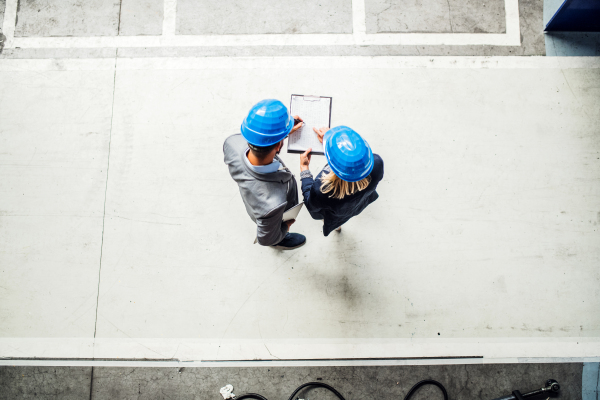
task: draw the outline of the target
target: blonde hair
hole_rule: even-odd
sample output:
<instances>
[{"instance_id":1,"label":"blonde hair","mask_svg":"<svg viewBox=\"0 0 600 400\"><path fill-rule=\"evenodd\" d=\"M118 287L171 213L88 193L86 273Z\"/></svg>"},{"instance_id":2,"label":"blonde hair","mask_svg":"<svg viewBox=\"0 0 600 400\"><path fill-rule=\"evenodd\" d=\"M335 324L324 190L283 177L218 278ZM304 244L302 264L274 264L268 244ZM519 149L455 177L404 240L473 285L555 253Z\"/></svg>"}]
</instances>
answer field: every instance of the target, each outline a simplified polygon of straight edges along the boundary
<instances>
[{"instance_id":1,"label":"blonde hair","mask_svg":"<svg viewBox=\"0 0 600 400\"><path fill-rule=\"evenodd\" d=\"M357 182L349 182L342 179L335 175L333 171L331 171L327 174L322 176L321 180L323 184L320 191L325 194L332 192L329 196L330 198L341 199L348 195L351 195L359 191L366 189L371 181L370 175Z\"/></svg>"}]
</instances>

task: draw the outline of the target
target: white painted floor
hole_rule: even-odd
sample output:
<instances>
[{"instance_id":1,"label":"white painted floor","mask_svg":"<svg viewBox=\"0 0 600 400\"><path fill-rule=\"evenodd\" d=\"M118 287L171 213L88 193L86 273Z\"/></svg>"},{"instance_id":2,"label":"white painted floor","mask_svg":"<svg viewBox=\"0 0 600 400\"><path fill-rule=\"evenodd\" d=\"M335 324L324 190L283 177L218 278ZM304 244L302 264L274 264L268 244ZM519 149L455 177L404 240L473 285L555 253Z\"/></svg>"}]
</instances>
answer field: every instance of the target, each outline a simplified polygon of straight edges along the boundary
<instances>
[{"instance_id":1,"label":"white painted floor","mask_svg":"<svg viewBox=\"0 0 600 400\"><path fill-rule=\"evenodd\" d=\"M84 357L207 360L476 356L495 357L600 357L600 124L600 58L411 58L218 58L51 60L0 60L0 357ZM249 108L262 98L278 98L287 103L292 93L333 96L332 125L347 124L365 136L385 163L385 177L378 190L381 198L343 228L343 233L322 237L320 224L304 212L292 229L309 237L306 247L285 253L252 244L254 227L222 160L222 141L236 131ZM298 155L283 154L284 159L298 177ZM314 156L312 171L325 164L322 157Z\"/></svg>"}]
</instances>

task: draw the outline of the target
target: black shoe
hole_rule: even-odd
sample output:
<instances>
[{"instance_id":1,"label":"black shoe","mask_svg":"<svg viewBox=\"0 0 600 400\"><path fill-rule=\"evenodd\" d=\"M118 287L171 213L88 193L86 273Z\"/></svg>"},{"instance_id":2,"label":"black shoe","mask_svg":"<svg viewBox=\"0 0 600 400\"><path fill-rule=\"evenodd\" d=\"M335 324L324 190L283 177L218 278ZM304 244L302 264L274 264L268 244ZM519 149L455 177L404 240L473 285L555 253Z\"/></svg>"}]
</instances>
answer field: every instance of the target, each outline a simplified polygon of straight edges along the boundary
<instances>
[{"instance_id":1,"label":"black shoe","mask_svg":"<svg viewBox=\"0 0 600 400\"><path fill-rule=\"evenodd\" d=\"M283 250L290 250L298 248L302 246L306 243L306 237L303 235L295 233L287 233L283 240L277 244L270 246L276 249Z\"/></svg>"}]
</instances>

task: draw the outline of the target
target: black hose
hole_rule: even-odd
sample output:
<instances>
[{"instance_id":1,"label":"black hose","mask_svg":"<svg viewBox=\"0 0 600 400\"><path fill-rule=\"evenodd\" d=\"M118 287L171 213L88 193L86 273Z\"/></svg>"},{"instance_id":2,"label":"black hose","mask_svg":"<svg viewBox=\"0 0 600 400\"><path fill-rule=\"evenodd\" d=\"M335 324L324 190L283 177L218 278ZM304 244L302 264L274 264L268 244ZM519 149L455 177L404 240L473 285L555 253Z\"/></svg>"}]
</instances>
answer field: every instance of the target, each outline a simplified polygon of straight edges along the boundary
<instances>
[{"instance_id":1,"label":"black hose","mask_svg":"<svg viewBox=\"0 0 600 400\"><path fill-rule=\"evenodd\" d=\"M235 399L236 400L249 399L268 400L266 398L261 395L253 393L248 393L240 396L236 396Z\"/></svg>"},{"instance_id":2,"label":"black hose","mask_svg":"<svg viewBox=\"0 0 600 400\"><path fill-rule=\"evenodd\" d=\"M344 398L337 390L330 386L324 383L318 382L310 382L302 385L297 388L292 394L289 398L289 400L294 400L294 396L303 389L307 387L312 386L321 387L327 389L333 393L341 400L345 400Z\"/></svg>"},{"instance_id":3,"label":"black hose","mask_svg":"<svg viewBox=\"0 0 600 400\"><path fill-rule=\"evenodd\" d=\"M321 382L309 382L302 385L295 389L291 395L288 400L294 400L294 396L296 396L299 392L305 388L310 387L319 387L327 389L337 396L339 400L345 400L345 398L335 389L329 385ZM416 392L419 388L425 385L430 384L437 386L443 392L444 400L448 400L448 396L447 392L445 388L442 384L435 380L427 379L419 382L412 387L404 399L405 400L409 400ZM267 399L261 395L253 393L249 393L234 397L236 400L250 399L267 400Z\"/></svg>"},{"instance_id":4,"label":"black hose","mask_svg":"<svg viewBox=\"0 0 600 400\"><path fill-rule=\"evenodd\" d=\"M427 379L419 382L412 387L404 399L405 400L409 400L420 387L429 384L435 385L435 386L439 387L443 394L444 398L444 400L448 400L448 395L443 385L437 381L429 379Z\"/></svg>"}]
</instances>

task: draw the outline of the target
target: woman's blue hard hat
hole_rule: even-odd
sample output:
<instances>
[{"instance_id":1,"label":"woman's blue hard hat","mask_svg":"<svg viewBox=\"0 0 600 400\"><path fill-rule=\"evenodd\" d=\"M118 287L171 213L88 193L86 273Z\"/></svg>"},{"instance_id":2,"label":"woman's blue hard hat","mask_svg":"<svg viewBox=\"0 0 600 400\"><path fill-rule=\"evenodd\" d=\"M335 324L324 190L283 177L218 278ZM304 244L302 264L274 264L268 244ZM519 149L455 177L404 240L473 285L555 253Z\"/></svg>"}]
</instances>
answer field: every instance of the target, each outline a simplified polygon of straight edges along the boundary
<instances>
[{"instance_id":1,"label":"woman's blue hard hat","mask_svg":"<svg viewBox=\"0 0 600 400\"><path fill-rule=\"evenodd\" d=\"M281 101L273 99L266 99L259 102L253 106L241 126L241 134L250 144L261 147L266 147L277 143L286 138L294 126L294 120L289 114L287 107Z\"/></svg>"},{"instance_id":2,"label":"woman's blue hard hat","mask_svg":"<svg viewBox=\"0 0 600 400\"><path fill-rule=\"evenodd\" d=\"M324 137L324 153L331 169L338 177L348 182L356 182L368 177L374 167L374 158L373 153L369 145L357 132L346 126L338 126L329 130Z\"/></svg>"}]
</instances>

